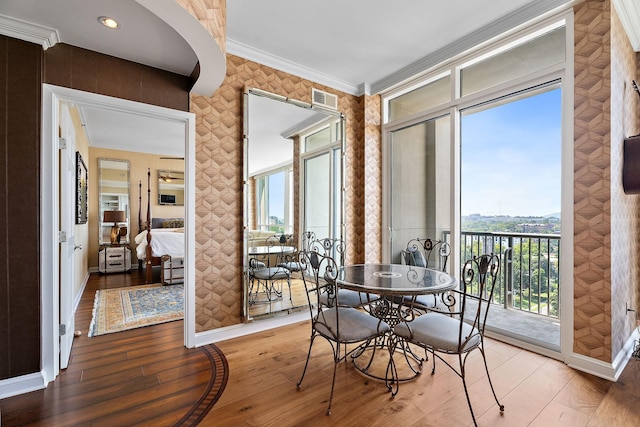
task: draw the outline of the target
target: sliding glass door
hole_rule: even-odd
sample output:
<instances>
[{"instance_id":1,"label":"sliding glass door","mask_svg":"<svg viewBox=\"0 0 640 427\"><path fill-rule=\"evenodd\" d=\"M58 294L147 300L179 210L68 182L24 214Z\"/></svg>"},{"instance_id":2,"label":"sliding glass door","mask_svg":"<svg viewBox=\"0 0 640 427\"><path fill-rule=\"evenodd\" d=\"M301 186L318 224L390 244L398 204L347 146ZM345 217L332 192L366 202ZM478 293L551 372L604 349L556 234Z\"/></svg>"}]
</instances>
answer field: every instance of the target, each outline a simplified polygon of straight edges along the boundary
<instances>
[{"instance_id":1,"label":"sliding glass door","mask_svg":"<svg viewBox=\"0 0 640 427\"><path fill-rule=\"evenodd\" d=\"M341 192L342 160L341 138L342 133L340 121L334 121L307 135L303 139L301 159L302 181L302 232L314 232L317 239L328 238L344 238L341 234L342 190Z\"/></svg>"},{"instance_id":2,"label":"sliding glass door","mask_svg":"<svg viewBox=\"0 0 640 427\"><path fill-rule=\"evenodd\" d=\"M428 238L442 240L446 239L445 232L450 230L450 165L450 118L449 115L417 123L391 132L390 147L390 217L389 226L391 242L391 262L400 263L400 250L405 248L409 240L416 238Z\"/></svg>"}]
</instances>

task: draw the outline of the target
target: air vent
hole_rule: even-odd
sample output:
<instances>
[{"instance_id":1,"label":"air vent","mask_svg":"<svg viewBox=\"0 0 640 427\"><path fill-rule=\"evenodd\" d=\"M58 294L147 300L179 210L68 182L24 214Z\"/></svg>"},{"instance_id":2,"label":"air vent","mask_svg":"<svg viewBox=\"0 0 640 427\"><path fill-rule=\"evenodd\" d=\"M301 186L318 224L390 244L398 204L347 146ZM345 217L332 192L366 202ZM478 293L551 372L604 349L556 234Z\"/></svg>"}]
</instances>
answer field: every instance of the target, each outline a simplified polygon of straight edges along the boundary
<instances>
[{"instance_id":1,"label":"air vent","mask_svg":"<svg viewBox=\"0 0 640 427\"><path fill-rule=\"evenodd\" d=\"M332 109L337 110L338 106L338 97L332 94L312 88L312 104Z\"/></svg>"}]
</instances>

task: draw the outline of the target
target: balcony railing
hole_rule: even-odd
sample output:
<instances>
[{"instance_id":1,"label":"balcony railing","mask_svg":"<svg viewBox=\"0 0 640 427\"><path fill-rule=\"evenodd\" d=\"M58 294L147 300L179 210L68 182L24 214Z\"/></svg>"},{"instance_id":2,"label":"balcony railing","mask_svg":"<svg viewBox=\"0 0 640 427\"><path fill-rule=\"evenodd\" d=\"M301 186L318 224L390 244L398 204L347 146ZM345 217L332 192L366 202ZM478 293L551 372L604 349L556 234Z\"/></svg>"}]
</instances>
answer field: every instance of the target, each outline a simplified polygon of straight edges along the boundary
<instances>
[{"instance_id":1,"label":"balcony railing","mask_svg":"<svg viewBox=\"0 0 640 427\"><path fill-rule=\"evenodd\" d=\"M560 279L559 274L560 252L560 235L550 234L483 232L461 232L461 263L475 255L486 253L492 253L500 255L501 267L499 278L494 291L494 302L503 306L507 309L513 309L554 318L559 318L559 293ZM445 231L445 239L449 240L449 233Z\"/></svg>"}]
</instances>

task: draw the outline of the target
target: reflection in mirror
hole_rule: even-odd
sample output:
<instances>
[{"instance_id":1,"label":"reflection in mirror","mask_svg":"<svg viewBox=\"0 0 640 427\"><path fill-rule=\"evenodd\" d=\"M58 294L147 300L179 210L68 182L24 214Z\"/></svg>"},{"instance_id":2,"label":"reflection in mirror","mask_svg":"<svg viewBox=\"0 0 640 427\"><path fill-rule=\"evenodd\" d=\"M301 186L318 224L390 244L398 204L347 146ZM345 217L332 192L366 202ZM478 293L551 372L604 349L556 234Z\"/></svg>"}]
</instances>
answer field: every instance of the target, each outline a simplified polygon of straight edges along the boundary
<instances>
[{"instance_id":1,"label":"reflection in mirror","mask_svg":"<svg viewBox=\"0 0 640 427\"><path fill-rule=\"evenodd\" d=\"M184 206L184 172L178 171L158 170L158 203L161 205L167 205Z\"/></svg>"},{"instance_id":2,"label":"reflection in mirror","mask_svg":"<svg viewBox=\"0 0 640 427\"><path fill-rule=\"evenodd\" d=\"M99 196L99 240L100 244L106 244L129 243L130 228L129 195L129 160L124 160L108 159L98 158L99 178L98 184Z\"/></svg>"},{"instance_id":3,"label":"reflection in mirror","mask_svg":"<svg viewBox=\"0 0 640 427\"><path fill-rule=\"evenodd\" d=\"M250 88L245 94L244 112L245 158L244 178L245 274L245 295L244 314L247 321L298 310L307 304L299 271L291 271L275 275L280 280L271 280L274 275L265 275L265 270L258 272L258 268L274 268L290 259L303 244L303 234L313 231L318 239L329 237L342 238L343 185L342 156L344 152L344 117L336 111L313 107L309 104ZM274 235L278 244L268 249ZM283 234L289 238L280 239Z\"/></svg>"}]
</instances>

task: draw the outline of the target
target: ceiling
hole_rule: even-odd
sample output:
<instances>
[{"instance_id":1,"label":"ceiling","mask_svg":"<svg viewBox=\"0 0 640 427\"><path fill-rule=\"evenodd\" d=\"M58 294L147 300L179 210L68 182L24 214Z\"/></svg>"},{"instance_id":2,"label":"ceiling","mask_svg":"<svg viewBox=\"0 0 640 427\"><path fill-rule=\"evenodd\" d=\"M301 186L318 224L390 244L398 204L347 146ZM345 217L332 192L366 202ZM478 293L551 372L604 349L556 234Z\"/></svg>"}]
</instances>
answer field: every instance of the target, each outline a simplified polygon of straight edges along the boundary
<instances>
[{"instance_id":1,"label":"ceiling","mask_svg":"<svg viewBox=\"0 0 640 427\"><path fill-rule=\"evenodd\" d=\"M314 82L324 78L332 87L353 93L365 86L371 86L465 37L488 26L530 4L545 3L528 0L403 0L399 2L384 0L324 0L313 5L297 0L273 0L269 1L233 0L227 2L227 50L232 53L239 52L243 56L265 56L318 75Z\"/></svg>"},{"instance_id":2,"label":"ceiling","mask_svg":"<svg viewBox=\"0 0 640 427\"><path fill-rule=\"evenodd\" d=\"M249 120L246 136L249 140L247 166L249 176L291 163L293 159L293 143L290 136L318 125L332 116L322 111L304 107L281 100L276 100L258 95L250 94L247 99Z\"/></svg>"},{"instance_id":3,"label":"ceiling","mask_svg":"<svg viewBox=\"0 0 640 427\"><path fill-rule=\"evenodd\" d=\"M378 93L439 62L522 23L560 7L569 0L407 0L392 2L385 0L324 0L313 4L297 0L228 0L227 5L227 52L247 58L352 94ZM0 33L5 28L8 17L40 26L45 31L54 31L58 41L189 76L198 59L187 42L175 31L141 4L143 0L1 0L0 8ZM107 112L92 112L84 117L95 141L105 137L132 141L140 138L113 134L117 132L153 132L154 127L140 126L127 127L118 117L99 116ZM97 18L105 14L120 21L120 30L109 30L98 23Z\"/></svg>"}]
</instances>

